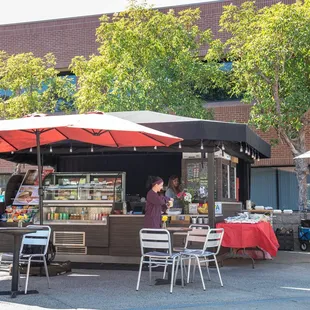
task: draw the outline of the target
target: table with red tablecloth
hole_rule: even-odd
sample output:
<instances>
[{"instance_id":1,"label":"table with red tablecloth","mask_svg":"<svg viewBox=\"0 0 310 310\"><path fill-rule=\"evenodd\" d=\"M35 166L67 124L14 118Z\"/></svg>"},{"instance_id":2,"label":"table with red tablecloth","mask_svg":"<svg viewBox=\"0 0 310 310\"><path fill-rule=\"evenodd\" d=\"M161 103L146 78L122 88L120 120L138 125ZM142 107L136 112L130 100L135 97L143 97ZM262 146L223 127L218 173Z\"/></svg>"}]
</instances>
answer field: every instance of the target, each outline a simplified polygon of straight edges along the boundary
<instances>
[{"instance_id":1,"label":"table with red tablecloth","mask_svg":"<svg viewBox=\"0 0 310 310\"><path fill-rule=\"evenodd\" d=\"M225 247L241 249L258 247L263 250L267 252L272 256L275 257L277 253L279 246L278 241L272 228L269 222L260 222L255 224L241 223L217 223L217 228L224 228L224 235L222 243L222 246Z\"/></svg>"}]
</instances>

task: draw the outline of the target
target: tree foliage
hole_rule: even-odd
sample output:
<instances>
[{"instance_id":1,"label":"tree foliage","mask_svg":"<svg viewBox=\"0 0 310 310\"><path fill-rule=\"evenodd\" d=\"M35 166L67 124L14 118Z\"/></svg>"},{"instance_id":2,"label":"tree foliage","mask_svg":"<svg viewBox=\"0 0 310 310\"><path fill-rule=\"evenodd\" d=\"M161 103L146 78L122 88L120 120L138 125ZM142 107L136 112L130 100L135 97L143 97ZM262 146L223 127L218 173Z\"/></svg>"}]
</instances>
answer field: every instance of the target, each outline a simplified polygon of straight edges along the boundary
<instances>
[{"instance_id":1,"label":"tree foliage","mask_svg":"<svg viewBox=\"0 0 310 310\"><path fill-rule=\"evenodd\" d=\"M310 105L310 1L306 0L290 5L278 3L269 7L257 9L254 2L245 2L239 7L233 5L225 6L220 21L221 31L229 33L230 37L224 44L218 40L212 42L207 58L216 60L223 57L233 61L231 92L236 95L243 94L243 100L248 103L254 103L251 113L251 122L259 129L266 131L273 127L277 132L279 137L289 146L294 157L306 151L305 138L305 131L309 121L307 115ZM299 202L300 207L306 208L306 176L308 169L304 160L295 160L300 193Z\"/></svg>"},{"instance_id":2,"label":"tree foliage","mask_svg":"<svg viewBox=\"0 0 310 310\"><path fill-rule=\"evenodd\" d=\"M66 111L72 108L72 97L75 90L75 86L69 78L58 76L59 72L55 69L56 61L55 57L51 54L47 54L42 58L36 57L31 53L27 53L12 55L8 55L5 51L0 51L0 117L5 118L12 118L21 117L27 114L38 112L40 113L53 112L57 109L59 110Z\"/></svg>"},{"instance_id":3,"label":"tree foliage","mask_svg":"<svg viewBox=\"0 0 310 310\"><path fill-rule=\"evenodd\" d=\"M99 55L93 55L88 60L83 57L77 57L73 59L71 69L78 77L79 89L77 95L77 107L81 112L92 109L108 111L141 110L149 110L173 113L201 118L208 118L208 112L203 108L200 93L214 86L215 78L215 71L218 67L217 63L205 64L199 58L200 47L211 39L211 31L201 31L196 24L200 17L200 10L187 10L177 13L171 10L164 14L145 5L136 5L133 0L130 7L126 11L114 14L111 18L105 15L100 18L101 23L97 31L97 40L99 44Z\"/></svg>"}]
</instances>

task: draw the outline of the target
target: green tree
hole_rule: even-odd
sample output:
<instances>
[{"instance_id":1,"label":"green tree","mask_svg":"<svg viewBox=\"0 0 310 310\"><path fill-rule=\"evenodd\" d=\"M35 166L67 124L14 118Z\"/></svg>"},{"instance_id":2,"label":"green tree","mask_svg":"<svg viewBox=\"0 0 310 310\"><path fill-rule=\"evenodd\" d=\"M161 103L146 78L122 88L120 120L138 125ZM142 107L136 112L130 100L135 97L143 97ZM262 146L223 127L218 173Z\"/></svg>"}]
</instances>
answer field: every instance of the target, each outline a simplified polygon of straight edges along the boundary
<instances>
[{"instance_id":1,"label":"green tree","mask_svg":"<svg viewBox=\"0 0 310 310\"><path fill-rule=\"evenodd\" d=\"M203 108L200 94L214 85L215 77L214 71L218 64L213 63L209 64L203 63L198 57L201 46L211 39L211 31L201 31L196 24L200 16L200 10L187 10L177 13L171 10L164 14L145 5L137 5L133 0L130 7L126 11L114 14L112 18L105 15L100 18L101 23L97 31L97 40L99 44L99 55L93 55L88 60L83 57L77 57L73 59L71 69L78 77L77 109L82 112L86 110L120 111L133 110L150 110L203 118L209 117L210 113Z\"/></svg>"},{"instance_id":2,"label":"green tree","mask_svg":"<svg viewBox=\"0 0 310 310\"><path fill-rule=\"evenodd\" d=\"M310 0L304 0L291 5L287 5L280 3L257 10L254 2L245 2L239 7L233 5L225 6L220 21L221 31L228 32L230 38L223 44L218 40L212 42L207 59L217 59L225 57L233 61L231 92L236 95L242 95L245 102L254 104L251 110L251 123L261 130L266 131L272 128L276 130L278 137L288 145L294 157L306 151L305 137L309 119L307 115L310 105ZM298 203L300 210L307 208L307 182L308 166L306 160L298 159L295 164L299 190L299 199Z\"/></svg>"},{"instance_id":3,"label":"green tree","mask_svg":"<svg viewBox=\"0 0 310 310\"><path fill-rule=\"evenodd\" d=\"M67 111L73 108L72 101L76 87L68 77L62 77L58 76L59 72L55 69L56 61L55 57L51 54L47 54L42 58L36 57L31 53L27 53L12 55L8 55L5 51L0 51L0 117L5 118L14 118L21 117L27 114L38 112L39 113L54 112L56 109L62 111Z\"/></svg>"}]
</instances>

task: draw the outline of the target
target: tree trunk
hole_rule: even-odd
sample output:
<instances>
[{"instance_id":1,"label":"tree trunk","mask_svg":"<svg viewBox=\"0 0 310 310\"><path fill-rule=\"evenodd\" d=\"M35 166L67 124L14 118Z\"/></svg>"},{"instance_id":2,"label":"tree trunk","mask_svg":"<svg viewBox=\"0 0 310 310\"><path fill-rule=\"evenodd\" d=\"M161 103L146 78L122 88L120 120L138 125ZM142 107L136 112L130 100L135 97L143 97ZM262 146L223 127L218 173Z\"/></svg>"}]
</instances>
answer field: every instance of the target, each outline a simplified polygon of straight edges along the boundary
<instances>
[{"instance_id":1,"label":"tree trunk","mask_svg":"<svg viewBox=\"0 0 310 310\"><path fill-rule=\"evenodd\" d=\"M295 159L295 168L298 185L298 205L299 211L307 211L307 176L309 172L307 161L307 159ZM306 152L305 133L304 127L299 131L299 135L297 139L292 140L282 131L279 132L281 136L285 141L290 148L292 152L293 158Z\"/></svg>"},{"instance_id":2,"label":"tree trunk","mask_svg":"<svg viewBox=\"0 0 310 310\"><path fill-rule=\"evenodd\" d=\"M306 211L307 209L307 181L308 167L307 160L305 159L295 159L295 167L298 185L298 190L299 194L298 199L298 206L300 211Z\"/></svg>"}]
</instances>

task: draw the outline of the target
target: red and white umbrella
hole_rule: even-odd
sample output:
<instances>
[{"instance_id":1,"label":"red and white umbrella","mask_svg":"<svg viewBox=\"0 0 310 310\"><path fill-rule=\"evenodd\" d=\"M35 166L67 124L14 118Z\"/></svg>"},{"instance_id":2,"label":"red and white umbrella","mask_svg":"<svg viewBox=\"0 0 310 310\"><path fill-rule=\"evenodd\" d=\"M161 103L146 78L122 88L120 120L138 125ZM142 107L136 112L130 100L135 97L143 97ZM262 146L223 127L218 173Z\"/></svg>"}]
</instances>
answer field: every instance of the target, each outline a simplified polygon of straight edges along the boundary
<instances>
[{"instance_id":1,"label":"red and white umbrella","mask_svg":"<svg viewBox=\"0 0 310 310\"><path fill-rule=\"evenodd\" d=\"M147 147L160 146L167 147L184 139L182 139L129 121L114 116L102 113L91 113L87 114L83 114L52 116L47 116L43 114L34 114L27 117L17 119L0 121L0 152L7 152L21 150L33 147L37 147L37 158L38 170L41 171L41 163L40 146L66 140L74 140L97 145L122 148L123 147ZM39 172L39 194L40 224L43 224L43 203L42 176Z\"/></svg>"},{"instance_id":2,"label":"red and white umbrella","mask_svg":"<svg viewBox=\"0 0 310 310\"><path fill-rule=\"evenodd\" d=\"M40 134L40 145L45 145L68 139L104 146L113 147L137 147L168 146L182 140L182 139L132 122L110 115L102 113L98 114L93 113L91 114L61 115L59 116L47 116L40 114L35 114L28 117L10 120L4 120L0 121L0 152L6 152L15 151L37 146L36 136Z\"/></svg>"}]
</instances>

